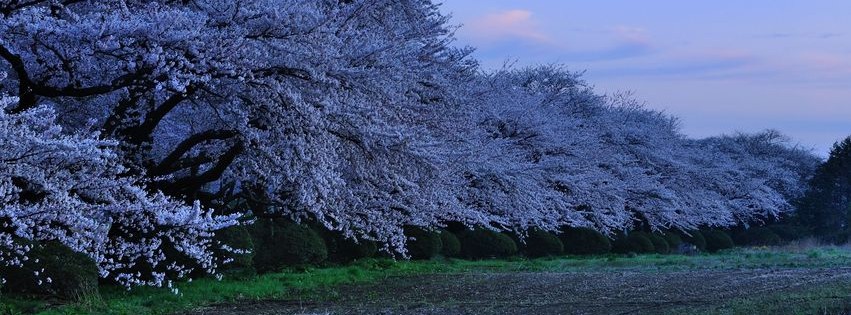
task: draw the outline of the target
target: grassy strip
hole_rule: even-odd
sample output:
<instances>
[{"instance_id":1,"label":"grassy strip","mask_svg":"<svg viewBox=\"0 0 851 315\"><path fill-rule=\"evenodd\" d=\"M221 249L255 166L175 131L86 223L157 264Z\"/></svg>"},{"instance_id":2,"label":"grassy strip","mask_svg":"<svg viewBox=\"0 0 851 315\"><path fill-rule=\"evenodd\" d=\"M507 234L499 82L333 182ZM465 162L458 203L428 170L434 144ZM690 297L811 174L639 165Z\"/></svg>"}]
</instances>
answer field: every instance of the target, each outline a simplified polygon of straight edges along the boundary
<instances>
[{"instance_id":1,"label":"grassy strip","mask_svg":"<svg viewBox=\"0 0 851 315\"><path fill-rule=\"evenodd\" d=\"M667 314L688 314L703 315L716 314L720 315L735 314L747 315L760 314L786 314L791 315L826 314L851 314L851 283L838 282L822 285L806 290L786 292L748 297L736 298L714 307L698 309L686 307L674 310Z\"/></svg>"},{"instance_id":2,"label":"grassy strip","mask_svg":"<svg viewBox=\"0 0 851 315\"><path fill-rule=\"evenodd\" d=\"M247 279L227 279L220 281L209 279L200 279L179 284L180 294L176 296L167 290L155 288L138 288L128 292L115 287L102 287L100 297L88 299L71 305L52 305L47 301L17 300L6 297L0 299L0 314L36 313L45 314L167 314L184 311L206 305L229 302L271 299L298 300L326 300L334 298L334 286L370 283L391 277L445 273L489 272L562 272L634 270L646 272L707 269L770 268L775 267L798 268L819 268L851 266L851 251L839 248L818 248L803 250L764 249L739 249L712 255L685 256L673 255L607 256L595 257L564 257L529 260L524 259L473 261L454 260L408 261L394 261L386 259L368 259L346 266L310 269L269 274ZM757 306L767 301L745 298L729 305L732 314L737 314L739 309L747 309L748 305ZM811 297L815 302L815 297L827 296L817 292ZM791 297L778 297L778 302Z\"/></svg>"}]
</instances>

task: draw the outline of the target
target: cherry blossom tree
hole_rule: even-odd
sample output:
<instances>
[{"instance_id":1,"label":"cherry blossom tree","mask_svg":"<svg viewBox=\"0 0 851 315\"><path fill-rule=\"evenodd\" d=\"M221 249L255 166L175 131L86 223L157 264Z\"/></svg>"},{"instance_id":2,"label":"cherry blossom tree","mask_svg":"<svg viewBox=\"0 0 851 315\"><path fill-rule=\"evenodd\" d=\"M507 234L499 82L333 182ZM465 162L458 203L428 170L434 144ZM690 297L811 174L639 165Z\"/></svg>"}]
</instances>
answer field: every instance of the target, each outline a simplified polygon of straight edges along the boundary
<instances>
[{"instance_id":1,"label":"cherry blossom tree","mask_svg":"<svg viewBox=\"0 0 851 315\"><path fill-rule=\"evenodd\" d=\"M441 206L439 157L429 127L440 114L454 109L444 88L473 74L474 63L466 58L467 51L451 48L451 29L431 1L289 1L285 0L160 2L114 0L110 1L50 1L4 2L0 56L16 83L9 87L21 101L8 112L20 113L42 102L51 102L59 114L59 123L66 128L83 128L83 123L93 119L104 136L120 141L118 153L130 172L150 178L152 186L173 197L220 207L234 198L248 199L256 215L312 216L332 228L401 245L401 224L428 225L451 214Z\"/></svg>"},{"instance_id":2,"label":"cherry blossom tree","mask_svg":"<svg viewBox=\"0 0 851 315\"><path fill-rule=\"evenodd\" d=\"M212 238L214 231L235 224L237 216L216 216L196 203L191 206L157 192L151 193L145 189L145 180L127 175L127 169L120 164L114 151L117 141L99 139L98 134L81 130L73 133L63 132L63 128L55 124L56 115L49 106L39 106L14 114L0 113L0 173L0 255L0 266L19 266L27 261L27 252L35 242L57 241L76 251L89 255L98 265L101 276L125 285L165 285L167 281L184 276L197 268L215 274L222 260L212 255L213 248L222 248ZM166 257L166 251L184 257L184 263L175 263L175 257ZM7 106L17 101L7 96L1 100ZM138 270L148 270L142 275Z\"/></svg>"},{"instance_id":3,"label":"cherry blossom tree","mask_svg":"<svg viewBox=\"0 0 851 315\"><path fill-rule=\"evenodd\" d=\"M491 213L502 220L494 223L511 228L542 227L555 230L560 225L592 226L603 231L614 231L645 225L652 229L692 229L702 226L727 226L751 223L792 210L789 201L799 196L817 161L810 152L790 145L786 139L772 131L751 135L742 135L696 140L688 139L680 133L678 120L663 113L647 109L626 94L605 96L596 94L578 75L557 67L548 66L526 69L497 71L480 79L473 88L476 96L470 111L476 113L473 124L479 131L463 131L477 138L469 141L475 149L464 172L467 181L462 199L470 206Z\"/></svg>"},{"instance_id":4,"label":"cherry blossom tree","mask_svg":"<svg viewBox=\"0 0 851 315\"><path fill-rule=\"evenodd\" d=\"M789 210L788 200L799 195L815 161L809 153L786 144L772 132L694 140L681 135L676 118L644 107L627 95L599 95L575 73L553 66L483 72L469 56L470 49L453 47L453 29L431 0L225 0L167 1L106 0L86 1L0 1L0 68L11 75L1 90L16 98L2 105L5 125L0 193L6 201L1 239L10 253L4 261L10 265L25 258L26 240L58 239L97 260L105 275L127 284L160 284L193 268L171 253L176 251L204 270L214 271L219 264L210 253L210 236L245 211L255 216L280 216L315 220L348 236L382 241L388 250L404 251L404 226L438 227L450 221L522 231L533 226L554 231L565 225L594 227L607 233L643 225L656 229L743 224ZM141 262L156 271L140 276L132 272Z\"/></svg>"}]
</instances>

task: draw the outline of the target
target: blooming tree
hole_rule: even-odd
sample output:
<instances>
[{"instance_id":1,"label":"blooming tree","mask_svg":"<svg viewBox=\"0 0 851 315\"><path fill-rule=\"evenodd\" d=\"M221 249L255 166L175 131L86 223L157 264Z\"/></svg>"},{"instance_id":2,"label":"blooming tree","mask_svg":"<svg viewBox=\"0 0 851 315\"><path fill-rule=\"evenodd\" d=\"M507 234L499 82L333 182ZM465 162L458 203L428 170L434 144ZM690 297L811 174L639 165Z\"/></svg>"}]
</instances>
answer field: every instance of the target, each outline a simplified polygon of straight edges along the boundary
<instances>
[{"instance_id":1,"label":"blooming tree","mask_svg":"<svg viewBox=\"0 0 851 315\"><path fill-rule=\"evenodd\" d=\"M119 140L119 154L131 172L150 178L154 187L172 196L218 206L233 198L250 199L258 216L268 211L285 215L314 217L332 228L401 245L401 224L428 225L447 215L441 208L439 155L428 127L443 110L452 110L444 87L472 73L466 50L451 49L451 29L431 1L302 1L284 0L161 2L115 0L111 1L60 1L6 2L0 11L5 13L1 26L0 56L15 80L14 92L21 100L10 112L15 113L31 108L40 100L54 102L62 126L81 129L81 122L94 120L104 135Z\"/></svg>"},{"instance_id":2,"label":"blooming tree","mask_svg":"<svg viewBox=\"0 0 851 315\"><path fill-rule=\"evenodd\" d=\"M519 230L535 226L554 231L565 225L590 226L609 233L643 224L655 229L741 224L789 210L788 200L798 195L815 161L809 153L786 145L772 133L691 140L679 133L677 119L641 106L628 96L600 96L576 74L554 66L481 72L465 50L453 47L452 27L430 0L241 0L151 1L121 0L71 1L0 1L0 69L10 73L10 81L0 89L17 98L2 105L4 128L0 194L5 202L2 241L9 250L4 262L17 265L26 255L26 240L57 239L97 260L105 275L127 284L162 284L168 277L184 275L194 266L213 271L218 265L210 250L210 235L247 209L257 216L308 217L349 236L379 240L403 252L405 225L440 226L449 221ZM151 265L146 275L131 272L141 264Z\"/></svg>"},{"instance_id":3,"label":"blooming tree","mask_svg":"<svg viewBox=\"0 0 851 315\"><path fill-rule=\"evenodd\" d=\"M817 161L809 152L789 145L775 132L695 140L688 139L679 133L677 120L665 114L645 108L626 94L609 96L596 95L576 74L555 67L499 71L484 77L472 87L477 96L470 109L476 116L472 125L478 126L479 131L464 131L474 137L475 154L471 154L464 174L469 180L463 198L469 206L495 214L503 225L522 228L533 226L555 229L562 225L592 226L604 231L628 229L640 223L654 229L692 229L702 226L728 226L761 220L791 210L789 201L799 196Z\"/></svg>"},{"instance_id":4,"label":"blooming tree","mask_svg":"<svg viewBox=\"0 0 851 315\"><path fill-rule=\"evenodd\" d=\"M161 286L175 277L181 277L198 268L214 274L222 261L211 254L213 249L221 247L212 238L214 231L235 224L236 216L214 216L197 203L191 205L145 189L144 180L126 174L127 170L118 161L114 141L98 139L97 134L82 132L66 133L54 122L56 117L51 107L40 106L15 114L0 113L0 173L0 266L19 266L28 260L27 253L35 242L57 241L76 251L87 254L97 263L101 276L128 286L141 284ZM186 258L183 263L176 263L173 257L166 257L165 253L171 251ZM2 105L13 103L15 98L2 98ZM138 270L148 270L145 275Z\"/></svg>"}]
</instances>

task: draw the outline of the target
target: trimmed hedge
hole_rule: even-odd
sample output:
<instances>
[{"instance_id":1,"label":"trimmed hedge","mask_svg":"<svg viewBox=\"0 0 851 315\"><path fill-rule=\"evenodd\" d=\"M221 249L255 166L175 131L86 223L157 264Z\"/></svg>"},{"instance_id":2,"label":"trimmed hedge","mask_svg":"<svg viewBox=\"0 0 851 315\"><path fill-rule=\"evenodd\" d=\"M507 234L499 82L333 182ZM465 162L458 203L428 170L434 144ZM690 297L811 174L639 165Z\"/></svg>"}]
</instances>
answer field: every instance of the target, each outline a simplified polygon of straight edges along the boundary
<instances>
[{"instance_id":1,"label":"trimmed hedge","mask_svg":"<svg viewBox=\"0 0 851 315\"><path fill-rule=\"evenodd\" d=\"M455 234L446 230L442 230L440 234L441 241L442 245L441 255L445 257L458 257L461 249L461 245L459 240Z\"/></svg>"},{"instance_id":2,"label":"trimmed hedge","mask_svg":"<svg viewBox=\"0 0 851 315\"><path fill-rule=\"evenodd\" d=\"M613 252L622 254L633 253L639 254L646 253L651 253L655 251L655 248L647 233L635 231L623 236L623 235L615 239L613 243Z\"/></svg>"},{"instance_id":3,"label":"trimmed hedge","mask_svg":"<svg viewBox=\"0 0 851 315\"><path fill-rule=\"evenodd\" d=\"M511 256L516 254L518 250L517 245L509 236L487 229L480 228L472 230L465 231L457 235L461 244L461 256L465 258L472 259L503 258Z\"/></svg>"},{"instance_id":4,"label":"trimmed hedge","mask_svg":"<svg viewBox=\"0 0 851 315\"><path fill-rule=\"evenodd\" d=\"M34 246L28 254L29 259L24 263L23 267L0 267L0 273L6 281L0 288L4 292L18 294L47 296L66 300L77 301L89 296L98 295L98 281L99 275L97 266L93 260L84 254L76 252L57 242L50 242ZM40 270L38 277L34 274Z\"/></svg>"},{"instance_id":5,"label":"trimmed hedge","mask_svg":"<svg viewBox=\"0 0 851 315\"><path fill-rule=\"evenodd\" d=\"M699 251L706 251L706 241L702 233L698 230L691 230L693 231L688 231L681 234L681 237L684 242L694 245Z\"/></svg>"},{"instance_id":6,"label":"trimmed hedge","mask_svg":"<svg viewBox=\"0 0 851 315\"><path fill-rule=\"evenodd\" d=\"M583 227L579 228L569 227L564 229L560 237L566 254L575 255L600 255L608 253L612 250L612 244L608 237L596 230Z\"/></svg>"},{"instance_id":7,"label":"trimmed hedge","mask_svg":"<svg viewBox=\"0 0 851 315\"><path fill-rule=\"evenodd\" d=\"M418 227L405 227L405 234L408 239L406 246L408 253L412 259L419 260L425 260L430 259L436 256L441 252L442 246L441 236L434 232L425 230Z\"/></svg>"},{"instance_id":8,"label":"trimmed hedge","mask_svg":"<svg viewBox=\"0 0 851 315\"><path fill-rule=\"evenodd\" d=\"M216 232L215 239L220 242L227 245L232 248L242 250L248 250L248 253L236 255L232 253L220 253L223 255L227 255L234 260L222 266L222 271L225 275L238 278L244 278L256 275L256 270L253 261L255 253L254 242L251 232L247 226L240 225L227 228Z\"/></svg>"},{"instance_id":9,"label":"trimmed hedge","mask_svg":"<svg viewBox=\"0 0 851 315\"><path fill-rule=\"evenodd\" d=\"M261 273L278 271L286 267L292 266L299 267L321 263L328 257L328 252L324 241L315 231L304 225L300 225L285 219L258 219L253 226L252 231L255 251L253 262L256 270Z\"/></svg>"},{"instance_id":10,"label":"trimmed hedge","mask_svg":"<svg viewBox=\"0 0 851 315\"><path fill-rule=\"evenodd\" d=\"M653 245L655 252L661 254L666 254L670 253L670 247L667 241L661 236L657 234L650 234L646 235Z\"/></svg>"},{"instance_id":11,"label":"trimmed hedge","mask_svg":"<svg viewBox=\"0 0 851 315\"><path fill-rule=\"evenodd\" d=\"M706 251L713 253L726 249L734 248L734 243L731 237L725 232L721 230L710 230L702 232L706 242Z\"/></svg>"},{"instance_id":12,"label":"trimmed hedge","mask_svg":"<svg viewBox=\"0 0 851 315\"><path fill-rule=\"evenodd\" d=\"M683 242L683 241L679 235L672 231L669 231L663 235L663 237L667 243L669 247L669 248L672 252L678 250Z\"/></svg>"},{"instance_id":13,"label":"trimmed hedge","mask_svg":"<svg viewBox=\"0 0 851 315\"><path fill-rule=\"evenodd\" d=\"M310 226L321 236L325 243L328 251L328 261L339 263L346 263L360 259L374 257L378 251L378 246L375 241L360 239L357 241L347 238L338 232L329 230L323 225L314 223Z\"/></svg>"},{"instance_id":14,"label":"trimmed hedge","mask_svg":"<svg viewBox=\"0 0 851 315\"><path fill-rule=\"evenodd\" d=\"M533 258L561 255L564 250L564 246L557 236L549 232L536 228L528 230L525 242L521 246L522 253L527 256Z\"/></svg>"},{"instance_id":15,"label":"trimmed hedge","mask_svg":"<svg viewBox=\"0 0 851 315\"><path fill-rule=\"evenodd\" d=\"M342 236L337 236L334 242L335 244L333 255L332 257L334 262L350 262L356 260L373 257L378 253L378 244L374 241L363 239L355 241L354 239L346 238Z\"/></svg>"}]
</instances>

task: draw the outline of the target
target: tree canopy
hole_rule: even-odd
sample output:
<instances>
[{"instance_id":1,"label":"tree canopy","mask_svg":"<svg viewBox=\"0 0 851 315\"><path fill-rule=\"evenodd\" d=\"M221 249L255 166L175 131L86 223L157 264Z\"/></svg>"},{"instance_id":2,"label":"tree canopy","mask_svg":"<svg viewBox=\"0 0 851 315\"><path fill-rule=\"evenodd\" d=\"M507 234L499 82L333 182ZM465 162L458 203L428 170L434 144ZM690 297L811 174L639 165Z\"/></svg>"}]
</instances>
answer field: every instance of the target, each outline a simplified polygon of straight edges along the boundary
<instances>
[{"instance_id":1,"label":"tree canopy","mask_svg":"<svg viewBox=\"0 0 851 315\"><path fill-rule=\"evenodd\" d=\"M655 230L748 224L792 210L789 201L801 195L817 159L773 131L696 140L681 135L676 118L644 107L628 95L599 95L578 74L556 66L484 71L468 56L471 49L454 46L453 28L431 0L382 0L326 1L260 0L139 1L129 0L67 1L0 1L0 70L9 74L0 89L5 95L0 125L0 245L4 248L0 263L15 264L25 255L27 241L58 240L97 259L105 276L127 284L161 284L199 267L214 273L220 258L212 257L214 232L243 218L275 216L315 220L348 236L382 241L386 249L404 252L404 226L436 227L455 222L498 229L524 230L534 226L551 231L566 225L590 227L608 233L643 225Z\"/></svg>"},{"instance_id":2,"label":"tree canopy","mask_svg":"<svg viewBox=\"0 0 851 315\"><path fill-rule=\"evenodd\" d=\"M805 196L800 201L800 206L796 217L803 225L813 229L813 234L830 241L846 243L851 232L851 192L851 136L834 144L826 161L817 168Z\"/></svg>"}]
</instances>

